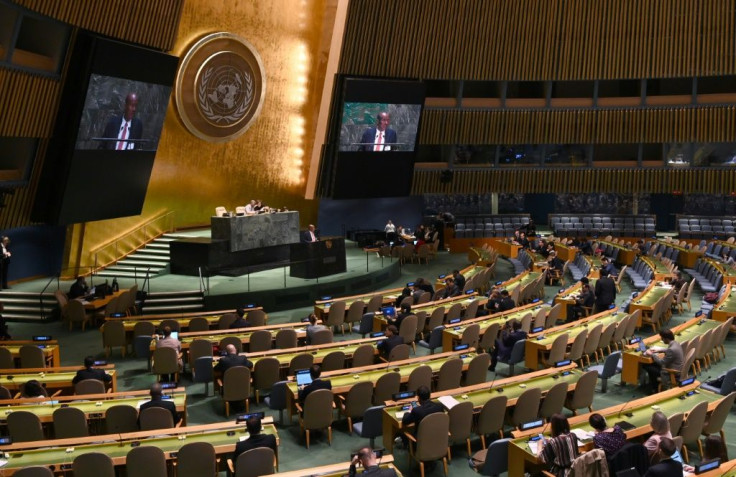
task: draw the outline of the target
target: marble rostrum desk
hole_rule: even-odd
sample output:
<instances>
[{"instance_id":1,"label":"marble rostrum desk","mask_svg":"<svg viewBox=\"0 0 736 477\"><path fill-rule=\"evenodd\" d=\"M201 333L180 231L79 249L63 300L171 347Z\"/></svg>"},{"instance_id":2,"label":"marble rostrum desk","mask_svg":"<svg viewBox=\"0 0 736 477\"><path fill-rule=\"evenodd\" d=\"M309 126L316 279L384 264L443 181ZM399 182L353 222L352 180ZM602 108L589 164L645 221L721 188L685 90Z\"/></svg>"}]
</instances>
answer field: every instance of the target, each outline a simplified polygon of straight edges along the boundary
<instances>
[{"instance_id":1,"label":"marble rostrum desk","mask_svg":"<svg viewBox=\"0 0 736 477\"><path fill-rule=\"evenodd\" d=\"M250 216L218 217L211 217L211 238L203 237L194 237L177 240L170 243L171 269L172 273L198 276L200 267L203 274L220 274L237 276L250 272L289 265L290 244L299 242L299 212L293 211Z\"/></svg>"}]
</instances>

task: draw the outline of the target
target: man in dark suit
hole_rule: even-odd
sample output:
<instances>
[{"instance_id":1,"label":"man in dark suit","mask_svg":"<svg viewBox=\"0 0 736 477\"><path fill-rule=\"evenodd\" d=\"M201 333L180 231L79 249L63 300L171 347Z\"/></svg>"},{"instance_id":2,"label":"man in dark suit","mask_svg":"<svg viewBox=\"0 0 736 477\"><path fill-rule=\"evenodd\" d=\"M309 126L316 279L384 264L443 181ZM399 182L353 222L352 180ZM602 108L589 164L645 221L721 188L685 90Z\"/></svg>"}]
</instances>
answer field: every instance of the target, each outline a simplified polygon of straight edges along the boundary
<instances>
[{"instance_id":1,"label":"man in dark suit","mask_svg":"<svg viewBox=\"0 0 736 477\"><path fill-rule=\"evenodd\" d=\"M106 383L110 382L112 378L103 370L94 368L95 359L91 355L84 358L84 365L85 369L79 370L77 371L75 376L72 381L72 384L76 384L82 380L91 379L98 380Z\"/></svg>"},{"instance_id":2,"label":"man in dark suit","mask_svg":"<svg viewBox=\"0 0 736 477\"><path fill-rule=\"evenodd\" d=\"M310 369L310 375L312 379L312 383L305 386L299 390L299 401L303 404L306 400L307 396L312 392L321 389L332 389L330 380L325 380L319 379L321 373L321 369L319 365L313 365Z\"/></svg>"},{"instance_id":3,"label":"man in dark suit","mask_svg":"<svg viewBox=\"0 0 736 477\"><path fill-rule=\"evenodd\" d=\"M310 224L307 231L303 232L301 238L301 242L304 243L319 242L319 237L317 233L314 225Z\"/></svg>"},{"instance_id":4,"label":"man in dark suit","mask_svg":"<svg viewBox=\"0 0 736 477\"><path fill-rule=\"evenodd\" d=\"M613 304L616 297L616 289L615 282L608 275L606 271L602 269L600 272L600 277L596 282L594 294L595 294L595 313L598 313L608 309L611 304Z\"/></svg>"},{"instance_id":5,"label":"man in dark suit","mask_svg":"<svg viewBox=\"0 0 736 477\"><path fill-rule=\"evenodd\" d=\"M428 387L424 386L420 386L417 390L418 406L413 407L411 411L404 414L402 420L402 426L405 427L414 423L417 429L424 418L431 414L445 411L442 405L431 400L430 399L430 391Z\"/></svg>"},{"instance_id":6,"label":"man in dark suit","mask_svg":"<svg viewBox=\"0 0 736 477\"><path fill-rule=\"evenodd\" d=\"M507 311L513 309L516 305L514 301L510 296L509 292L507 290L503 290L500 292L501 298L498 307L499 312Z\"/></svg>"},{"instance_id":7,"label":"man in dark suit","mask_svg":"<svg viewBox=\"0 0 736 477\"><path fill-rule=\"evenodd\" d=\"M453 277L448 277L445 281L446 286L443 293L441 298L444 299L454 297L460 295L461 291L456 284Z\"/></svg>"},{"instance_id":8,"label":"man in dark suit","mask_svg":"<svg viewBox=\"0 0 736 477\"><path fill-rule=\"evenodd\" d=\"M127 141L130 140L138 140L142 138L143 125L140 119L134 117L137 109L138 99L136 93L129 93L126 98L124 111L122 115L112 117L106 124L103 134L103 138L108 139L100 145L100 149L119 150L127 150L140 149L141 143L138 141ZM116 141L111 139L120 139Z\"/></svg>"},{"instance_id":9,"label":"man in dark suit","mask_svg":"<svg viewBox=\"0 0 736 477\"><path fill-rule=\"evenodd\" d=\"M407 303L401 305L400 312L395 319L390 322L398 329L400 329L401 324L404 319L408 316L412 315L411 309L411 305Z\"/></svg>"},{"instance_id":10,"label":"man in dark suit","mask_svg":"<svg viewBox=\"0 0 736 477\"><path fill-rule=\"evenodd\" d=\"M358 151L387 151L396 150L397 135L395 130L389 128L390 120L390 115L386 112L382 112L377 115L377 120L376 127L365 130L360 141L361 143L358 147Z\"/></svg>"},{"instance_id":11,"label":"man in dark suit","mask_svg":"<svg viewBox=\"0 0 736 477\"><path fill-rule=\"evenodd\" d=\"M239 366L244 366L251 369L253 368L253 363L248 360L246 356L238 354L237 350L234 345L230 344L225 347L226 354L221 357L214 369L215 371L223 374L232 367Z\"/></svg>"},{"instance_id":12,"label":"man in dark suit","mask_svg":"<svg viewBox=\"0 0 736 477\"><path fill-rule=\"evenodd\" d=\"M176 406L174 402L169 400L164 400L162 397L162 388L160 383L154 383L150 389L151 400L145 403L140 406L140 411L141 415L146 408L158 407L169 410L172 414L174 425L178 424L180 417L176 409ZM139 425L140 423L140 414L139 415Z\"/></svg>"},{"instance_id":13,"label":"man in dark suit","mask_svg":"<svg viewBox=\"0 0 736 477\"><path fill-rule=\"evenodd\" d=\"M601 271L605 271L607 276L614 276L616 271L615 267L614 266L608 258L604 257L601 260Z\"/></svg>"},{"instance_id":14,"label":"man in dark suit","mask_svg":"<svg viewBox=\"0 0 736 477\"><path fill-rule=\"evenodd\" d=\"M580 295L575 300L575 304L571 306L567 314L567 318L566 322L574 321L582 317L585 313L585 308L592 308L595 302L595 297L588 283L583 283Z\"/></svg>"},{"instance_id":15,"label":"man in dark suit","mask_svg":"<svg viewBox=\"0 0 736 477\"><path fill-rule=\"evenodd\" d=\"M88 290L88 286L84 277L82 276L78 276L75 281L70 288L68 295L69 299L74 299L85 296Z\"/></svg>"},{"instance_id":16,"label":"man in dark suit","mask_svg":"<svg viewBox=\"0 0 736 477\"><path fill-rule=\"evenodd\" d=\"M460 270L453 270L452 273L455 283L459 290L461 291L465 288L466 281L465 277L458 271Z\"/></svg>"},{"instance_id":17,"label":"man in dark suit","mask_svg":"<svg viewBox=\"0 0 736 477\"><path fill-rule=\"evenodd\" d=\"M3 236L0 239L0 289L9 289L8 282L8 272L12 254L9 249L10 240L8 236Z\"/></svg>"},{"instance_id":18,"label":"man in dark suit","mask_svg":"<svg viewBox=\"0 0 736 477\"><path fill-rule=\"evenodd\" d=\"M662 437L659 442L658 449L661 459L658 463L650 467L643 477L660 477L683 476L683 471L682 464L674 460L673 457L676 451L676 446L673 440L666 437Z\"/></svg>"},{"instance_id":19,"label":"man in dark suit","mask_svg":"<svg viewBox=\"0 0 736 477\"><path fill-rule=\"evenodd\" d=\"M246 422L246 426L249 436L246 440L238 441L235 448L232 459L237 466L237 459L239 455L245 452L256 448L267 447L272 449L276 454L277 450L277 444L275 436L271 434L261 434L262 428L261 419L258 417L251 417Z\"/></svg>"},{"instance_id":20,"label":"man in dark suit","mask_svg":"<svg viewBox=\"0 0 736 477\"><path fill-rule=\"evenodd\" d=\"M521 330L521 322L515 319L511 319L505 323L500 336L496 341L496 345L491 354L491 364L488 369L493 372L495 372L495 368L499 358L506 360L510 357L513 348L516 342L527 338L527 333Z\"/></svg>"},{"instance_id":21,"label":"man in dark suit","mask_svg":"<svg viewBox=\"0 0 736 477\"><path fill-rule=\"evenodd\" d=\"M397 346L404 343L404 341L398 333L398 328L394 325L389 325L386 330L386 338L378 343L377 348L383 353L386 358L388 358L390 354L392 349Z\"/></svg>"},{"instance_id":22,"label":"man in dark suit","mask_svg":"<svg viewBox=\"0 0 736 477\"><path fill-rule=\"evenodd\" d=\"M231 329L244 328L249 326L249 325L245 318L245 310L242 308L237 308L234 313L239 317L228 327Z\"/></svg>"}]
</instances>

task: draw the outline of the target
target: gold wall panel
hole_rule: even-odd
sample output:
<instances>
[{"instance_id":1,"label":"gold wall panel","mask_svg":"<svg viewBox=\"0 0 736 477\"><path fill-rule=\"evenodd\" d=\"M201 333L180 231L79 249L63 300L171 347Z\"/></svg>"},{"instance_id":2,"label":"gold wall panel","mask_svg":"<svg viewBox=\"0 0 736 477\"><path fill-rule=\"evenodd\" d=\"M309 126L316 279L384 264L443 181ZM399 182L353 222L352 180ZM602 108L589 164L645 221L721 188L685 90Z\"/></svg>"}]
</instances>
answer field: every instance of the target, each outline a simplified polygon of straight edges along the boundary
<instances>
[{"instance_id":1,"label":"gold wall panel","mask_svg":"<svg viewBox=\"0 0 736 477\"><path fill-rule=\"evenodd\" d=\"M413 179L412 194L473 194L494 192L503 193L580 193L603 192L634 193L672 193L676 191L688 194L694 193L711 194L729 194L736 191L736 171L719 169L704 170L640 169L586 169L576 170L564 169L554 170L514 169L454 170L453 179L449 184L443 184L440 180L443 169L415 169Z\"/></svg>"},{"instance_id":2,"label":"gold wall panel","mask_svg":"<svg viewBox=\"0 0 736 477\"><path fill-rule=\"evenodd\" d=\"M176 35L178 20L185 0L127 0L123 1L101 0L14 0L17 4L65 23L109 36L117 39L137 43L162 50L172 49Z\"/></svg>"},{"instance_id":3,"label":"gold wall panel","mask_svg":"<svg viewBox=\"0 0 736 477\"><path fill-rule=\"evenodd\" d=\"M278 0L266 2L187 0L183 8L173 53L180 56L198 39L211 32L227 31L245 38L257 49L264 63L267 91L261 115L245 134L228 143L214 144L196 138L186 130L177 115L172 101L165 121L142 216L89 223L85 226L82 265L90 262L89 250L106 242L165 210L174 211L177 228L208 225L215 208L222 205L231 210L253 198L259 198L271 206L299 210L303 226L316 220L318 202L304 200L308 161L313 143L312 131L316 122L327 55L334 14L334 0Z\"/></svg>"},{"instance_id":4,"label":"gold wall panel","mask_svg":"<svg viewBox=\"0 0 736 477\"><path fill-rule=\"evenodd\" d=\"M351 0L340 71L349 74L404 77L482 80L562 80L705 76L736 73L736 0L380 0Z\"/></svg>"},{"instance_id":5,"label":"gold wall panel","mask_svg":"<svg viewBox=\"0 0 736 477\"><path fill-rule=\"evenodd\" d=\"M736 136L736 105L722 107L601 110L492 110L488 111L454 110L425 110L419 142L423 144L561 144L591 144L689 142L732 142Z\"/></svg>"}]
</instances>

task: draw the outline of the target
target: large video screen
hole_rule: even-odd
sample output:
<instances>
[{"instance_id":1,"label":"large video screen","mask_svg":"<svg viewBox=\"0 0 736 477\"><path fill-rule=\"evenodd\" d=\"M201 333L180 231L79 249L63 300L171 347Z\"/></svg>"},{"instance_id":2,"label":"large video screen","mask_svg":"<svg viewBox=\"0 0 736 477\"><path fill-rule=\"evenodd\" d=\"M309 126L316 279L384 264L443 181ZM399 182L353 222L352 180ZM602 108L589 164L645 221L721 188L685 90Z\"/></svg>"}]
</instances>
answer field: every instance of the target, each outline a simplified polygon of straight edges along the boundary
<instances>
[{"instance_id":1,"label":"large video screen","mask_svg":"<svg viewBox=\"0 0 736 477\"><path fill-rule=\"evenodd\" d=\"M422 81L347 77L342 84L342 100L339 105L339 128L336 160L333 171L332 198L346 198L396 197L409 195L411 189L415 151L425 96L425 85Z\"/></svg>"},{"instance_id":2,"label":"large video screen","mask_svg":"<svg viewBox=\"0 0 736 477\"><path fill-rule=\"evenodd\" d=\"M75 148L80 149L102 149L124 151L155 151L157 148L172 88L169 86L98 74L91 74L88 86Z\"/></svg>"},{"instance_id":3,"label":"large video screen","mask_svg":"<svg viewBox=\"0 0 736 477\"><path fill-rule=\"evenodd\" d=\"M168 54L108 39L83 31L77 35L65 80L54 132L44 163L41 182L36 194L32 216L33 220L54 224L69 224L122 217L141 214L178 64L178 58Z\"/></svg>"}]
</instances>

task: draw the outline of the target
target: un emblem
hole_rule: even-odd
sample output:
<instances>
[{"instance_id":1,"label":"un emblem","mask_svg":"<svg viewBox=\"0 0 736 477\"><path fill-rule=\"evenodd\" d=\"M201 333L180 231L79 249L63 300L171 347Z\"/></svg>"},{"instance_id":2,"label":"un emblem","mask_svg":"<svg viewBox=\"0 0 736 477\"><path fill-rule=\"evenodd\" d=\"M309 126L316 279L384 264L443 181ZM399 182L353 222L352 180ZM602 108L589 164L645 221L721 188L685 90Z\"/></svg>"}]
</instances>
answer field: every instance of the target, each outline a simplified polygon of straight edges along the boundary
<instances>
[{"instance_id":1,"label":"un emblem","mask_svg":"<svg viewBox=\"0 0 736 477\"><path fill-rule=\"evenodd\" d=\"M222 142L235 139L246 131L259 115L265 95L265 77L260 57L254 48L247 41L228 33L215 33L202 38L188 51L183 60L177 76L175 97L180 118L190 132L199 138L212 142Z\"/></svg>"}]
</instances>

